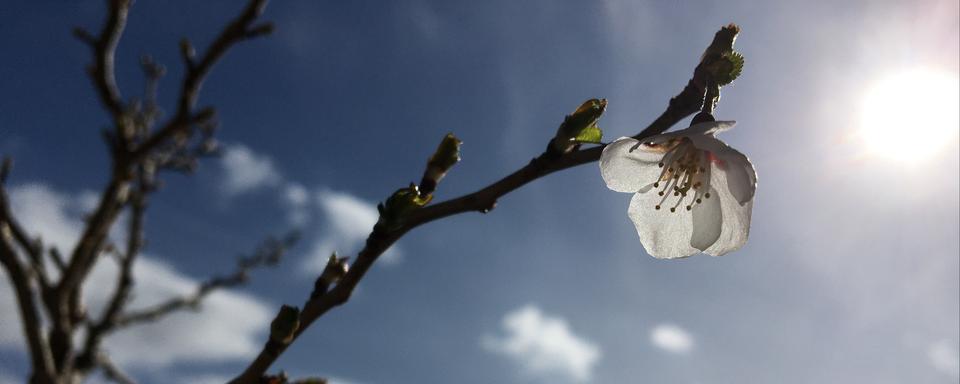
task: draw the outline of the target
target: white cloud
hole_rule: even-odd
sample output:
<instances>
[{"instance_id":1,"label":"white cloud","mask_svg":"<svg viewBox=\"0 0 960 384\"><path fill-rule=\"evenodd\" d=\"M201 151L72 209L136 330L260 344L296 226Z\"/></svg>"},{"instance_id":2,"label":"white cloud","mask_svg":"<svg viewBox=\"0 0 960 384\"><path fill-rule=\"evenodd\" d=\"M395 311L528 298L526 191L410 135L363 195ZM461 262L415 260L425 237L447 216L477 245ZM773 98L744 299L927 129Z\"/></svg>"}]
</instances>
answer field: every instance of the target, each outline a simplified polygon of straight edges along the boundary
<instances>
[{"instance_id":1,"label":"white cloud","mask_svg":"<svg viewBox=\"0 0 960 384\"><path fill-rule=\"evenodd\" d=\"M690 352L693 348L694 344L692 336L685 330L673 324L668 324L660 324L651 329L650 334L650 342L655 346L668 352L679 354L685 354Z\"/></svg>"},{"instance_id":2,"label":"white cloud","mask_svg":"<svg viewBox=\"0 0 960 384\"><path fill-rule=\"evenodd\" d=\"M291 225L300 226L306 223L309 217L307 209L309 202L309 193L305 187L299 183L291 182L284 187L281 198L285 206L289 209L288 214L288 221Z\"/></svg>"},{"instance_id":3,"label":"white cloud","mask_svg":"<svg viewBox=\"0 0 960 384\"><path fill-rule=\"evenodd\" d=\"M105 347L119 365L149 368L162 368L177 362L220 361L250 358L258 349L273 313L271 306L249 295L226 291L217 291L207 297L199 312L186 311L171 315L158 322L124 329L106 338ZM10 188L10 196L14 212L30 233L42 233L45 241L66 250L78 237L82 222L81 213L89 199L81 195L74 197L59 193L42 184L27 184ZM158 303L174 296L193 292L199 282L178 272L171 266L155 258L143 254L135 266L134 273L136 278L131 309L142 308ZM113 289L118 266L109 260L105 259L97 264L85 286L84 294L91 312L98 313L104 307L106 299ZM21 348L19 318L15 311L0 311L0 345ZM8 283L4 281L0 286L0 305L4 308L15 308L13 296Z\"/></svg>"},{"instance_id":4,"label":"white cloud","mask_svg":"<svg viewBox=\"0 0 960 384\"><path fill-rule=\"evenodd\" d=\"M928 347L927 354L931 365L938 371L955 379L960 378L960 354L957 349L956 343L954 343L949 340L941 340L932 344Z\"/></svg>"},{"instance_id":5,"label":"white cloud","mask_svg":"<svg viewBox=\"0 0 960 384\"><path fill-rule=\"evenodd\" d=\"M157 322L129 328L117 332L106 340L105 347L117 363L125 366L164 367L177 362L225 361L243 359L255 355L262 343L261 333L265 332L272 317L271 307L251 296L226 290L211 293L203 302L199 311L182 311L172 314ZM144 308L161 302L173 296L188 294L194 291L198 282L177 272L174 268L158 260L142 257L135 266L136 284L134 288L134 301L130 304L131 309ZM117 270L114 263L100 263L92 276L88 298L91 308L103 308L102 299L111 292L111 284ZM94 297L101 298L99 303Z\"/></svg>"},{"instance_id":6,"label":"white cloud","mask_svg":"<svg viewBox=\"0 0 960 384\"><path fill-rule=\"evenodd\" d=\"M481 341L481 346L491 352L505 356L515 361L525 374L551 382L558 380L577 382L585 382L590 380L595 366L601 356L600 349L593 343L573 333L564 318L546 315L537 306L529 305L507 313L501 321L505 334L501 336L485 336Z\"/></svg>"},{"instance_id":7,"label":"white cloud","mask_svg":"<svg viewBox=\"0 0 960 384\"><path fill-rule=\"evenodd\" d=\"M331 253L335 251L344 256L348 255L353 256L361 249L366 239L379 217L375 204L364 201L350 194L326 190L321 190L315 194L316 201L324 218L324 223L319 234L305 263L305 270L310 273L316 273L322 271ZM380 261L385 264L394 264L400 261L401 253L395 245L389 249L380 257Z\"/></svg>"},{"instance_id":8,"label":"white cloud","mask_svg":"<svg viewBox=\"0 0 960 384\"><path fill-rule=\"evenodd\" d=\"M233 144L226 147L220 160L220 164L223 169L222 191L229 196L233 196L268 186L277 186L283 179L268 156L255 153L249 148L241 144Z\"/></svg>"}]
</instances>

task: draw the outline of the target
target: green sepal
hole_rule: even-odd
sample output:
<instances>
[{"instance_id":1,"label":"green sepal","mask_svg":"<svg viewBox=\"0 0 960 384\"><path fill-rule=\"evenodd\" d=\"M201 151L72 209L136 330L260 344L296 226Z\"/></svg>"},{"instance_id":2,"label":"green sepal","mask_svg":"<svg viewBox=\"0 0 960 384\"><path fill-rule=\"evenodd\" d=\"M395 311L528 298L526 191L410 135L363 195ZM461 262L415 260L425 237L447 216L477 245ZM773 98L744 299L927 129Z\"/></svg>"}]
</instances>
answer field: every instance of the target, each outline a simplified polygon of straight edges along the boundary
<instances>
[{"instance_id":1,"label":"green sepal","mask_svg":"<svg viewBox=\"0 0 960 384\"><path fill-rule=\"evenodd\" d=\"M715 80L719 86L724 86L729 84L739 77L742 72L745 61L744 57L739 53L735 51L731 51L722 53L720 59L713 63L712 64L710 70L713 75Z\"/></svg>"}]
</instances>

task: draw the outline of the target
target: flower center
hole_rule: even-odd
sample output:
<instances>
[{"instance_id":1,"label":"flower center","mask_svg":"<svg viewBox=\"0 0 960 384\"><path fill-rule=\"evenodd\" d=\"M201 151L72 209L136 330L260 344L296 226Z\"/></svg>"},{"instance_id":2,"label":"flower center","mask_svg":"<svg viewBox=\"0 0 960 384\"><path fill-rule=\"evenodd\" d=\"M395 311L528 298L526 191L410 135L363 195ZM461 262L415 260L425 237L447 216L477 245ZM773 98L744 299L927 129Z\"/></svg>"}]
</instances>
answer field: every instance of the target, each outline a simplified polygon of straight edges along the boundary
<instances>
[{"instance_id":1,"label":"flower center","mask_svg":"<svg viewBox=\"0 0 960 384\"><path fill-rule=\"evenodd\" d=\"M669 208L671 212L675 212L682 204L688 212L696 205L711 197L710 190L710 163L713 156L710 152L696 148L689 138L684 137L679 139L673 139L661 144L647 144L653 146L664 146L667 150L658 166L662 169L658 178L653 184L653 188L658 189L658 195L663 198L653 207L659 211L671 197L675 199L675 203Z\"/></svg>"}]
</instances>

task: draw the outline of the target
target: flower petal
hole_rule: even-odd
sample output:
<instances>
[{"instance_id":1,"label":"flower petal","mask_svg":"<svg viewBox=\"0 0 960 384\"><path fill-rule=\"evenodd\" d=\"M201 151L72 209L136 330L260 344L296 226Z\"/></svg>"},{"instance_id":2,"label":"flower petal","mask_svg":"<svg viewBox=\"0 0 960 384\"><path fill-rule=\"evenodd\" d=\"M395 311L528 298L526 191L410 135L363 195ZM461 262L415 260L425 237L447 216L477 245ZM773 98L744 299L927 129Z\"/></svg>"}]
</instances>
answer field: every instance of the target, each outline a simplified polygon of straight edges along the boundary
<instances>
[{"instance_id":1,"label":"flower petal","mask_svg":"<svg viewBox=\"0 0 960 384\"><path fill-rule=\"evenodd\" d=\"M694 231L693 219L689 212L683 211L671 213L667 206L657 211L654 207L660 202L661 198L654 193L638 194L633 195L628 211L628 215L636 227L641 242L648 254L659 259L670 259L686 257L699 253L699 249L691 246L691 237Z\"/></svg>"},{"instance_id":2,"label":"flower petal","mask_svg":"<svg viewBox=\"0 0 960 384\"><path fill-rule=\"evenodd\" d=\"M721 186L728 184L726 177L729 173L723 172L713 172L711 177L713 185L718 186L711 189L711 194L717 194L707 200L717 200L720 206L722 222L720 235L712 245L702 252L714 256L720 256L740 248L746 243L749 236L753 201L749 200L742 205L730 190Z\"/></svg>"},{"instance_id":3,"label":"flower petal","mask_svg":"<svg viewBox=\"0 0 960 384\"><path fill-rule=\"evenodd\" d=\"M693 229L690 240L690 245L695 248L702 251L706 250L718 240L722 233L723 217L721 207L720 199L713 198L702 200L702 204L694 204L692 211L692 221ZM716 194L716 192L711 189L711 193Z\"/></svg>"},{"instance_id":4,"label":"flower petal","mask_svg":"<svg viewBox=\"0 0 960 384\"><path fill-rule=\"evenodd\" d=\"M602 177L610 189L619 192L626 192L633 193L652 185L659 177L661 171L658 166L665 153L657 151L650 151L648 146L639 145L639 140L627 137L623 137L611 143L604 148L599 163Z\"/></svg>"},{"instance_id":5,"label":"flower petal","mask_svg":"<svg viewBox=\"0 0 960 384\"><path fill-rule=\"evenodd\" d=\"M724 183L711 180L711 185L720 188L725 185L741 205L745 204L752 199L755 193L757 180L756 172L752 164L746 156L715 137L707 135L706 136L692 137L695 147L706 150L714 154L717 158L714 174L724 173Z\"/></svg>"}]
</instances>

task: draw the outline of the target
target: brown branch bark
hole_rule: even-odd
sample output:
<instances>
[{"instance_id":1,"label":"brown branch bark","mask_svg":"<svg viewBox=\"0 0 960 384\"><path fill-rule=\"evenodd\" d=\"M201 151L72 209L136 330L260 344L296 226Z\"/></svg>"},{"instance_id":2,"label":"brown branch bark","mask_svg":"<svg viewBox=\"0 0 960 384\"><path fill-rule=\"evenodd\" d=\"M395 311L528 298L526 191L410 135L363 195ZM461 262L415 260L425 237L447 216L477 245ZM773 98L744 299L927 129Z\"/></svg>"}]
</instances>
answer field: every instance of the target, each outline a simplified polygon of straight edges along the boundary
<instances>
[{"instance_id":1,"label":"brown branch bark","mask_svg":"<svg viewBox=\"0 0 960 384\"><path fill-rule=\"evenodd\" d=\"M141 189L137 191L131 200L131 217L128 232L127 245L120 259L119 271L116 288L109 301L107 306L99 320L88 327L86 337L82 351L78 356L75 365L77 370L81 372L87 372L96 366L104 358L99 356L101 342L108 332L115 328L118 316L129 300L134 283L133 268L144 243L144 222L146 207L146 192L141 184Z\"/></svg>"},{"instance_id":2,"label":"brown branch bark","mask_svg":"<svg viewBox=\"0 0 960 384\"><path fill-rule=\"evenodd\" d=\"M127 17L132 2L128 0L108 0L109 5L107 18L98 37L91 36L88 32L80 28L74 28L74 34L77 38L91 46L94 51L95 62L89 68L90 75L102 104L110 113L115 123L119 126L124 113L124 104L119 88L116 83L114 67L114 55L126 24Z\"/></svg>"},{"instance_id":3,"label":"brown branch bark","mask_svg":"<svg viewBox=\"0 0 960 384\"><path fill-rule=\"evenodd\" d=\"M14 243L13 227L17 226L10 212L8 199L4 185L0 182L0 264L4 267L16 294L17 306L20 314L24 337L33 367L33 372L30 380L30 384L39 384L54 383L55 373L51 351L43 335L39 311L31 281L31 275L25 267L21 264Z\"/></svg>"},{"instance_id":4,"label":"brown branch bark","mask_svg":"<svg viewBox=\"0 0 960 384\"><path fill-rule=\"evenodd\" d=\"M389 229L379 223L374 228L349 271L332 290L320 295L312 295L305 303L299 317L299 326L291 342L284 344L269 339L258 355L239 376L232 380L232 384L256 384L273 363L311 324L330 310L347 302L356 286L380 255L407 232L426 223L463 212L476 211L486 213L493 209L498 199L528 183L555 172L599 160L604 146L599 146L557 156L548 150L520 169L479 191L413 211L398 228ZM667 109L647 127L634 137L638 139L644 139L663 132L681 120L702 109L708 84L712 81L704 65L708 55L725 47L731 50L739 28L733 24L719 30L694 72L693 76L681 93L671 99Z\"/></svg>"}]
</instances>

